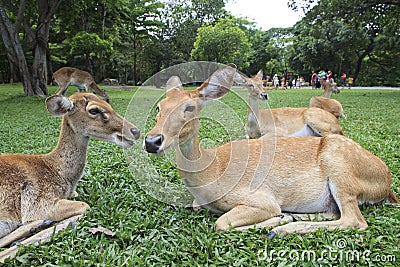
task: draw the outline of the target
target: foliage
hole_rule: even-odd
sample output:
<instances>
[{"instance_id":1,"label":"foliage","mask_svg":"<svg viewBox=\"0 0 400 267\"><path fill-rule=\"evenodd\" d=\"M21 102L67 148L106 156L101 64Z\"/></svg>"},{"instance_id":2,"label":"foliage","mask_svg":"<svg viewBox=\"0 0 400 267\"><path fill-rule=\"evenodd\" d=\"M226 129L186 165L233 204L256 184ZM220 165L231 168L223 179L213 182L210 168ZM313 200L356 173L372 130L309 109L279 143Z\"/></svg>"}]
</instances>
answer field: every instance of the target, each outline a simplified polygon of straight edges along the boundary
<instances>
[{"instance_id":1,"label":"foliage","mask_svg":"<svg viewBox=\"0 0 400 267\"><path fill-rule=\"evenodd\" d=\"M400 60L400 29L399 25L400 1L353 0L344 2L337 0L324 0L318 1L292 0L288 3L294 8L302 8L306 13L305 19L296 24L294 29L297 39L293 46L296 52L291 58L292 68L297 69L306 68L310 71L322 69L331 70L339 76L344 72L353 76L359 85L385 85L394 86L400 83L398 68Z\"/></svg>"},{"instance_id":2,"label":"foliage","mask_svg":"<svg viewBox=\"0 0 400 267\"><path fill-rule=\"evenodd\" d=\"M397 266L400 255L400 215L398 207L387 204L380 204L360 208L369 225L368 229L360 231L350 229L330 231L321 230L311 234L291 234L282 238L266 239L270 229L252 229L245 231L214 232L213 227L217 217L205 210L195 211L185 208L168 205L148 196L136 183L137 178L131 175L121 149L112 144L92 140L89 144L88 163L81 181L77 184L78 200L87 202L91 207L77 227L58 234L49 243L23 248L12 262L6 262L6 266L234 266L316 266L320 265L339 266ZM394 192L400 195L400 134L399 105L400 91L378 90L342 90L341 94L333 96L342 103L348 118L340 121L346 134L386 162L392 171ZM0 104L3 110L0 116L0 135L1 153L46 153L56 145L61 120L50 116L45 109L44 100L37 97L24 97L20 84L14 85L0 85ZM302 89L303 90L269 91L271 107L291 106L296 107L307 106L311 95L321 95L322 91ZM214 119L218 120L235 112L241 120L245 119L247 106L236 94L247 100L246 91L239 88L222 99L230 108L216 110ZM110 96L112 105L120 114L124 113L135 91L118 91L105 88ZM217 144L226 142L226 130L217 123L202 122L203 135ZM91 235L89 228L103 226L117 233L113 238L102 234ZM148 90L148 94L135 101L141 108L150 96L161 94L156 90ZM146 152L141 150L141 142L146 130L142 129L142 138L134 143L139 155ZM142 114L134 114L132 122L139 121L148 113L144 109ZM314 262L307 259L307 253L315 252ZM49 87L50 92L54 93L56 87ZM366 257L356 258L357 252ZM245 138L239 134L232 138ZM346 246L342 249L338 248L338 244Z\"/></svg>"},{"instance_id":3,"label":"foliage","mask_svg":"<svg viewBox=\"0 0 400 267\"><path fill-rule=\"evenodd\" d=\"M0 1L0 33L7 55L8 62L10 66L10 74L13 78L13 80L22 82L25 95L29 96L34 94L41 95L48 95L47 87L48 77L48 63L49 53L48 44L50 23L53 16L62 0L37 0L36 2L19 0L21 1ZM28 63L28 55L32 55L33 59Z\"/></svg>"},{"instance_id":4,"label":"foliage","mask_svg":"<svg viewBox=\"0 0 400 267\"><path fill-rule=\"evenodd\" d=\"M161 13L160 19L164 23L159 37L161 54L161 60L160 65L164 68L177 64L189 61L194 42L195 42L197 30L201 27L207 25L214 25L219 19L227 16L227 12L223 9L227 0L193 0L189 1L183 0L175 0L171 1L162 1L165 3L165 7Z\"/></svg>"},{"instance_id":5,"label":"foliage","mask_svg":"<svg viewBox=\"0 0 400 267\"><path fill-rule=\"evenodd\" d=\"M243 30L236 26L232 20L226 19L221 19L215 26L209 25L198 29L198 34L191 54L194 60L200 61L199 60L223 63L228 64L232 62L244 68L248 66L248 62L247 60L251 52L251 45Z\"/></svg>"},{"instance_id":6,"label":"foliage","mask_svg":"<svg viewBox=\"0 0 400 267\"><path fill-rule=\"evenodd\" d=\"M85 60L87 63L87 69L91 70L92 61L99 60L101 54L106 54L110 55L113 49L111 41L103 40L95 33L78 32L75 36L72 37L70 45L71 47L70 53L73 55L85 55ZM97 64L100 65L101 61Z\"/></svg>"}]
</instances>

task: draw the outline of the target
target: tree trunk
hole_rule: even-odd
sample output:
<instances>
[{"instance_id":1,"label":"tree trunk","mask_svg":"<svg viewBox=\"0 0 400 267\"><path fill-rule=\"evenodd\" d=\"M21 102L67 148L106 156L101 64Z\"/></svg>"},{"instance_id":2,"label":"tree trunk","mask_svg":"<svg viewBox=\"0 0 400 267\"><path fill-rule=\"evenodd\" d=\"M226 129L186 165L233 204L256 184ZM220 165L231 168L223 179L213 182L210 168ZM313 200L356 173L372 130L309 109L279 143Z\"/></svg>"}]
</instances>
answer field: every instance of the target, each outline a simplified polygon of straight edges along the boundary
<instances>
[{"instance_id":1,"label":"tree trunk","mask_svg":"<svg viewBox=\"0 0 400 267\"><path fill-rule=\"evenodd\" d=\"M48 75L48 42L50 22L59 5L64 0L37 0L38 14L38 22L33 31L30 22L32 18L25 17L25 8L27 4L25 0L20 0L18 10L13 10L12 5L8 2L0 1L0 32L7 51L8 58L10 62L10 66L16 66L19 71L19 77L23 84L25 95L48 95L47 85ZM32 69L29 69L20 40L19 34L22 24L24 27L26 36L30 44L33 55ZM15 18L14 25L10 20L4 8L3 4L7 5L11 17ZM17 76L13 73L13 77Z\"/></svg>"},{"instance_id":2,"label":"tree trunk","mask_svg":"<svg viewBox=\"0 0 400 267\"><path fill-rule=\"evenodd\" d=\"M32 95L33 91L30 76L30 74L19 37L19 32L18 32L20 17L17 18L17 22L13 25L7 16L2 2L0 0L0 31L1 35L7 54L9 60L11 65L18 67L19 75L23 85L25 95ZM19 14L23 12L24 6L24 2L21 1L21 5L19 10ZM11 77L16 77L15 72Z\"/></svg>"},{"instance_id":3,"label":"tree trunk","mask_svg":"<svg viewBox=\"0 0 400 267\"><path fill-rule=\"evenodd\" d=\"M48 82L48 66L49 52L48 45L50 25L51 20L55 13L59 5L63 0L37 0L38 10L38 15L39 15L36 29L33 31L27 29L27 32L35 36L31 36L32 42L32 51L34 56L32 68L32 81L34 93L41 96L48 95L48 90L47 86Z\"/></svg>"},{"instance_id":4,"label":"tree trunk","mask_svg":"<svg viewBox=\"0 0 400 267\"><path fill-rule=\"evenodd\" d=\"M10 76L10 83L20 82L21 80L18 74L19 74L18 69L17 71L18 67L16 64L16 62L14 62L10 59L12 58L8 52L7 51L7 56L9 64Z\"/></svg>"},{"instance_id":5,"label":"tree trunk","mask_svg":"<svg viewBox=\"0 0 400 267\"><path fill-rule=\"evenodd\" d=\"M370 54L373 50L374 46L374 41L372 40L370 40L370 42L368 46L363 53L361 53L358 57L358 58L355 71L353 76L354 80L353 82L355 85L355 83L360 72L361 71L362 63L365 57Z\"/></svg>"},{"instance_id":6,"label":"tree trunk","mask_svg":"<svg viewBox=\"0 0 400 267\"><path fill-rule=\"evenodd\" d=\"M135 36L134 34L133 45L133 75L134 85L137 85L137 54L138 53L137 50L137 45Z\"/></svg>"},{"instance_id":7,"label":"tree trunk","mask_svg":"<svg viewBox=\"0 0 400 267\"><path fill-rule=\"evenodd\" d=\"M48 67L47 63L48 45L48 41L50 21L45 22L39 22L39 26L36 30L35 35L35 46L33 51L34 57L32 68L32 81L34 93L41 96L48 95L47 83L48 79Z\"/></svg>"}]
</instances>

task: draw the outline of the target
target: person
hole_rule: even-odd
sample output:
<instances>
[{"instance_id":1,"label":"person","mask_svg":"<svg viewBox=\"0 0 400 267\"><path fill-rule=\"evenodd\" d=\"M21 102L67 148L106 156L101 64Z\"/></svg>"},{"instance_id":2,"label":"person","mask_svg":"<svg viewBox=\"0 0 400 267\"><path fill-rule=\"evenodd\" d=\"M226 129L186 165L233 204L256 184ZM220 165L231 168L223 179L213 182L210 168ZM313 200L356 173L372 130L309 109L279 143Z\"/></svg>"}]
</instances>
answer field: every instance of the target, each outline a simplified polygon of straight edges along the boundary
<instances>
[{"instance_id":1,"label":"person","mask_svg":"<svg viewBox=\"0 0 400 267\"><path fill-rule=\"evenodd\" d=\"M348 79L348 89L352 89L351 88L353 85L354 80L353 76L350 76Z\"/></svg>"},{"instance_id":2,"label":"person","mask_svg":"<svg viewBox=\"0 0 400 267\"><path fill-rule=\"evenodd\" d=\"M279 79L276 73L273 77L273 80L275 88L276 90L279 86Z\"/></svg>"},{"instance_id":3,"label":"person","mask_svg":"<svg viewBox=\"0 0 400 267\"><path fill-rule=\"evenodd\" d=\"M311 83L312 89L316 89L316 84L317 74L314 70L311 77Z\"/></svg>"},{"instance_id":4,"label":"person","mask_svg":"<svg viewBox=\"0 0 400 267\"><path fill-rule=\"evenodd\" d=\"M304 79L301 75L300 80L300 87L303 87L304 83Z\"/></svg>"},{"instance_id":5,"label":"person","mask_svg":"<svg viewBox=\"0 0 400 267\"><path fill-rule=\"evenodd\" d=\"M286 89L286 78L283 76L281 80L281 84L282 88L281 86L282 90L284 90Z\"/></svg>"},{"instance_id":6,"label":"person","mask_svg":"<svg viewBox=\"0 0 400 267\"><path fill-rule=\"evenodd\" d=\"M318 75L319 75L320 79L325 80L327 79L327 76L325 71L323 70L321 70Z\"/></svg>"},{"instance_id":7,"label":"person","mask_svg":"<svg viewBox=\"0 0 400 267\"><path fill-rule=\"evenodd\" d=\"M289 78L288 83L289 88L292 89L293 88L294 80L293 78Z\"/></svg>"},{"instance_id":8,"label":"person","mask_svg":"<svg viewBox=\"0 0 400 267\"><path fill-rule=\"evenodd\" d=\"M315 85L316 89L322 88L321 87L321 81L320 83L321 78L319 74L317 74L316 79L316 84Z\"/></svg>"},{"instance_id":9,"label":"person","mask_svg":"<svg viewBox=\"0 0 400 267\"><path fill-rule=\"evenodd\" d=\"M299 88L301 87L301 80L299 75L296 80L296 87Z\"/></svg>"},{"instance_id":10,"label":"person","mask_svg":"<svg viewBox=\"0 0 400 267\"><path fill-rule=\"evenodd\" d=\"M332 71L328 71L328 73L326 77L326 81L329 83L333 83L334 81L333 80L333 76Z\"/></svg>"},{"instance_id":11,"label":"person","mask_svg":"<svg viewBox=\"0 0 400 267\"><path fill-rule=\"evenodd\" d=\"M344 88L346 81L347 76L346 73L343 72L341 76L341 84L342 88Z\"/></svg>"}]
</instances>

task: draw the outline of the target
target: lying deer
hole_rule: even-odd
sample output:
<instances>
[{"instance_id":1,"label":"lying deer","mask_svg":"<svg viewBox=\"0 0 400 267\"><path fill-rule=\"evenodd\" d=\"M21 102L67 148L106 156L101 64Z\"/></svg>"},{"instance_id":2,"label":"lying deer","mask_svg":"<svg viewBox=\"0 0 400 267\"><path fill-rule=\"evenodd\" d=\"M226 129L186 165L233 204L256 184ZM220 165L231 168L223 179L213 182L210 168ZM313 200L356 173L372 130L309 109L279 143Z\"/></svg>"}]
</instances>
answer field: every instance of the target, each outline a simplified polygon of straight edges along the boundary
<instances>
[{"instance_id":1,"label":"lying deer","mask_svg":"<svg viewBox=\"0 0 400 267\"><path fill-rule=\"evenodd\" d=\"M345 117L342 105L339 101L330 98L332 94L333 93L337 94L341 92L340 91L336 84L337 83L333 83L327 82L325 81L323 84L324 92L322 96L313 96L310 100L309 108L310 107L314 107L322 109L327 111L331 113L337 118L341 117Z\"/></svg>"},{"instance_id":2,"label":"lying deer","mask_svg":"<svg viewBox=\"0 0 400 267\"><path fill-rule=\"evenodd\" d=\"M311 136L321 136L332 133L339 134L343 134L339 121L331 113L319 108L287 108L259 109L259 99L267 100L268 96L264 91L262 80L263 73L261 69L254 77L248 78L238 73L235 76L235 82L242 85L248 90L249 98L246 130L248 138L258 138L262 136L268 137Z\"/></svg>"},{"instance_id":3,"label":"lying deer","mask_svg":"<svg viewBox=\"0 0 400 267\"><path fill-rule=\"evenodd\" d=\"M392 179L388 167L378 158L347 137L334 134L321 137L264 138L233 141L211 149L201 148L198 134L200 126L199 113L207 102L220 98L227 94L234 78L236 69L228 66L213 73L209 79L195 90L183 90L178 76L171 77L167 84L166 98L159 102L155 125L146 135L143 146L148 153L159 155L177 145L176 157L179 174L188 189L195 198L194 206L199 205L221 215L216 222L216 230L226 230L232 228L242 230L251 227L270 227L291 219L291 215L281 216L282 212L295 213L317 213L332 212L339 213L341 217L331 221L307 222L293 222L274 228L272 233L282 235L293 232L306 233L313 232L321 228L332 230L350 227L361 229L367 228L367 224L360 211L358 203L375 202L387 199L393 202L399 202L391 188Z\"/></svg>"},{"instance_id":4,"label":"lying deer","mask_svg":"<svg viewBox=\"0 0 400 267\"><path fill-rule=\"evenodd\" d=\"M59 87L55 94L58 95L66 95L67 90L69 85L73 85L78 87L78 92L82 92L84 89L86 92L90 92L90 88L95 94L97 94L102 97L105 101L109 103L109 97L106 92L106 91L99 88L91 74L89 72L81 70L71 67L63 67L53 73L53 80L57 83Z\"/></svg>"},{"instance_id":5,"label":"lying deer","mask_svg":"<svg viewBox=\"0 0 400 267\"><path fill-rule=\"evenodd\" d=\"M15 240L21 234L15 229L30 222L47 220L58 221L77 215L83 214L89 207L85 202L67 200L75 191L76 185L82 175L86 162L88 142L90 138L113 143L123 147L130 147L133 143L129 138L138 139L140 134L138 129L114 111L110 105L92 94L86 93L77 93L68 98L64 96L57 95L46 98L46 105L49 113L55 116L63 116L60 133L57 146L50 153L42 155L6 154L0 155L0 239L0 243L4 246ZM5 238L10 241L5 242Z\"/></svg>"}]
</instances>

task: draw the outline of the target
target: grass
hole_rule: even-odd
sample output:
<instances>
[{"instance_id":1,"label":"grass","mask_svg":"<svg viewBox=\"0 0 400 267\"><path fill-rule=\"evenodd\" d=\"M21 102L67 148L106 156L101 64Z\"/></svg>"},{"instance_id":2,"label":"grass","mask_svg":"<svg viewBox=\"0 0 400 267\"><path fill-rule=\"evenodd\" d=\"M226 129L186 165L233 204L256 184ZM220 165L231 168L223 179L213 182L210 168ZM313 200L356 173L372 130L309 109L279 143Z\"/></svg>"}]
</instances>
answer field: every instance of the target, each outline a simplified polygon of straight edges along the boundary
<instances>
[{"instance_id":1,"label":"grass","mask_svg":"<svg viewBox=\"0 0 400 267\"><path fill-rule=\"evenodd\" d=\"M195 212L185 207L191 197L184 191L174 168L173 156L169 155L163 159L149 157L141 148L141 142L144 135L154 122L154 104L161 96L160 92L152 90L126 91L108 90L114 109L124 115L142 130L143 135L133 148L126 151L112 144L92 140L89 145L88 162L84 175L78 184L77 191L79 195L76 199L87 202L91 208L77 227L59 234L49 242L38 247L33 246L22 248L15 259L7 263L7 266L268 266L310 266L327 265L342 266L355 265L398 266L400 259L400 213L398 207L383 203L376 206L362 207L362 212L369 225L368 230L360 231L348 229L332 231L319 230L315 233L303 235L291 234L282 238L266 239L269 229L252 229L247 231L214 232L213 227L217 217L205 210ZM399 195L400 189L400 91L376 90L344 90L334 97L343 104L347 119L341 121L345 134L385 161L393 175L393 189ZM24 97L21 85L0 85L0 105L2 109L0 117L0 153L47 153L56 145L61 119L52 117L45 109L44 100L37 97ZM238 88L220 101L210 105L203 113L201 135L204 146L214 146L232 139L244 138L244 122L246 111L246 92ZM310 98L322 91L302 90L270 91L270 107L292 106L296 107L307 106ZM102 234L91 235L89 228L103 226L115 232L115 237ZM55 88L51 87L50 92L54 93ZM69 92L77 90L73 86Z\"/></svg>"}]
</instances>

